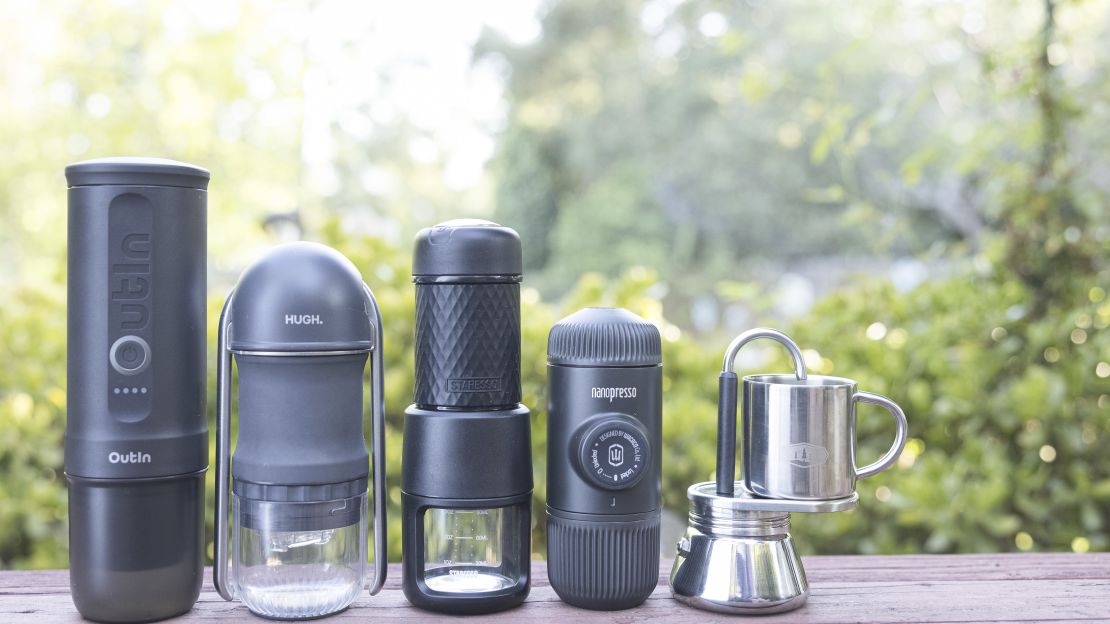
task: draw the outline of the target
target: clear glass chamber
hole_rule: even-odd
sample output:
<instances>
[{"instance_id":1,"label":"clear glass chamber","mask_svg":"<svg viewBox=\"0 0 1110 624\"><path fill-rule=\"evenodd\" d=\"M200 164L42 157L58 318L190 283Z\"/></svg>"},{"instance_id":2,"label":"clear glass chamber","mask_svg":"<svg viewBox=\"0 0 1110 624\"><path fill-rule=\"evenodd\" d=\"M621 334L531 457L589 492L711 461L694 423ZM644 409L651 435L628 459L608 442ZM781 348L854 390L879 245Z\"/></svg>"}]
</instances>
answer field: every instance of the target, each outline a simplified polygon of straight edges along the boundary
<instances>
[{"instance_id":1,"label":"clear glass chamber","mask_svg":"<svg viewBox=\"0 0 1110 624\"><path fill-rule=\"evenodd\" d=\"M239 599L254 613L268 617L284 619L299 619L319 617L344 610L363 589L367 572L367 494L323 502L273 502L233 497L232 578Z\"/></svg>"},{"instance_id":2,"label":"clear glass chamber","mask_svg":"<svg viewBox=\"0 0 1110 624\"><path fill-rule=\"evenodd\" d=\"M523 565L528 565L528 561L520 561L519 505L486 509L430 508L424 511L424 581L430 590L447 593L477 593L502 591L514 587L520 578Z\"/></svg>"}]
</instances>

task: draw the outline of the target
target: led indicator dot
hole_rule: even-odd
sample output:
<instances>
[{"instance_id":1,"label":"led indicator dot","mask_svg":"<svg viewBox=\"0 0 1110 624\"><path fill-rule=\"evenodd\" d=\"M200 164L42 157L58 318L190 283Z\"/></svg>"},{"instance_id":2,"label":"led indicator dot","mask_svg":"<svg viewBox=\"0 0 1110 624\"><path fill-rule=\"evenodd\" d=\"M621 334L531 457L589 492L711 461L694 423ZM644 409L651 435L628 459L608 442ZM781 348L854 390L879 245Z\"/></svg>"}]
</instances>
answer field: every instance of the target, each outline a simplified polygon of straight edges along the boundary
<instances>
[{"instance_id":1,"label":"led indicator dot","mask_svg":"<svg viewBox=\"0 0 1110 624\"><path fill-rule=\"evenodd\" d=\"M113 390L114 394L118 395L121 391L119 387L115 387Z\"/></svg>"},{"instance_id":2,"label":"led indicator dot","mask_svg":"<svg viewBox=\"0 0 1110 624\"><path fill-rule=\"evenodd\" d=\"M138 394L138 388L132 386L131 391L134 394Z\"/></svg>"},{"instance_id":3,"label":"led indicator dot","mask_svg":"<svg viewBox=\"0 0 1110 624\"><path fill-rule=\"evenodd\" d=\"M125 387L125 388L122 389L123 394L127 394L129 393L129 389Z\"/></svg>"},{"instance_id":4,"label":"led indicator dot","mask_svg":"<svg viewBox=\"0 0 1110 624\"><path fill-rule=\"evenodd\" d=\"M146 394L147 393L147 389L146 387L143 387L139 389L142 394Z\"/></svg>"}]
</instances>

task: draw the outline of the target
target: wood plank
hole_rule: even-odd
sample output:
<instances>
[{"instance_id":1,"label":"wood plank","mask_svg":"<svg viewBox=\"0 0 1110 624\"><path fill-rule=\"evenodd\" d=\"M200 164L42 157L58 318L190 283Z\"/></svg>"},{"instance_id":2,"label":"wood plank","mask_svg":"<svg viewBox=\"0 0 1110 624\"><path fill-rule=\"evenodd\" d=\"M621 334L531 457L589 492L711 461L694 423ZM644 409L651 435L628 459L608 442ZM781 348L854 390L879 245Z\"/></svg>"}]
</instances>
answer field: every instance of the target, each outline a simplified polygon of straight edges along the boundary
<instances>
[{"instance_id":1,"label":"wood plank","mask_svg":"<svg viewBox=\"0 0 1110 624\"><path fill-rule=\"evenodd\" d=\"M1056 554L863 556L807 556L805 563L811 586L810 602L800 610L781 615L759 617L759 623L800 622L819 624L838 622L1011 622L1110 621L1110 553L1080 555ZM584 624L603 623L627 624L652 619L678 623L736 622L735 618L686 608L672 599L666 581L670 564L661 566L661 584L645 604L633 610L609 613L580 610L561 603L548 583L543 561L533 562L533 589L526 604L518 609L477 619L496 621L516 621ZM65 570L0 572L0 622L25 623L81 622L68 595L68 576ZM350 609L333 617L337 620L421 622L452 619L411 608L400 591L399 565L393 564L384 591L376 597L361 596ZM173 621L262 622L238 603L222 601L211 589L210 577L207 573L203 592L194 611Z\"/></svg>"}]
</instances>

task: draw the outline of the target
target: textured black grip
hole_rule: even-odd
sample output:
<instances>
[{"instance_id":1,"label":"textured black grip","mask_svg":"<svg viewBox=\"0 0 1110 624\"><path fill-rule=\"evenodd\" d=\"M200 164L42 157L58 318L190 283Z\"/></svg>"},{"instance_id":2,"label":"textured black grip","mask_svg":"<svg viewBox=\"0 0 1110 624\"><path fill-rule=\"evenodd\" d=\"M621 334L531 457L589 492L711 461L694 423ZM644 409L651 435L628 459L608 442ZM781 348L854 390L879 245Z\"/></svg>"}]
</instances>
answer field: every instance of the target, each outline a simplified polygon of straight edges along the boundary
<instances>
[{"instance_id":1,"label":"textured black grip","mask_svg":"<svg viewBox=\"0 0 1110 624\"><path fill-rule=\"evenodd\" d=\"M738 383L736 374L732 372L722 372L719 377L718 424L717 477L717 494L724 496L733 496L736 458L736 428Z\"/></svg>"},{"instance_id":2,"label":"textured black grip","mask_svg":"<svg viewBox=\"0 0 1110 624\"><path fill-rule=\"evenodd\" d=\"M444 407L470 409L488 409L512 407L520 403L520 325L519 284L514 282L496 283L437 283L416 285L415 404L425 408Z\"/></svg>"},{"instance_id":3,"label":"textured black grip","mask_svg":"<svg viewBox=\"0 0 1110 624\"><path fill-rule=\"evenodd\" d=\"M640 520L616 522L562 518L549 512L547 525L548 539L548 574L551 586L562 600L576 607L597 610L615 610L631 608L643 604L658 584L660 553L660 516L658 511Z\"/></svg>"}]
</instances>

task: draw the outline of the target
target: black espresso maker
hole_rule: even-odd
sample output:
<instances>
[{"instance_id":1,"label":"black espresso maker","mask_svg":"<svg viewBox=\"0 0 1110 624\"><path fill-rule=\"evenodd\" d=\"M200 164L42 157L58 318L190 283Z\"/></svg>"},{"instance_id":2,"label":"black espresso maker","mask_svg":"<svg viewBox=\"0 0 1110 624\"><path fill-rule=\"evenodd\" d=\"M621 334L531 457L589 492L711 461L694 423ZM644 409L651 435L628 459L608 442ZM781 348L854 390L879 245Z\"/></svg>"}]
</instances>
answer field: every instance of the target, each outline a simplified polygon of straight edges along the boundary
<instances>
[{"instance_id":1,"label":"black espresso maker","mask_svg":"<svg viewBox=\"0 0 1110 624\"><path fill-rule=\"evenodd\" d=\"M519 605L529 593L529 580L532 477L529 410L521 404L519 284L522 278L521 243L516 231L487 221L457 220L422 230L416 237L413 273L416 290L415 402L406 411L403 454L403 589L410 603L422 608L456 614L490 613Z\"/></svg>"},{"instance_id":2,"label":"black espresso maker","mask_svg":"<svg viewBox=\"0 0 1110 624\"><path fill-rule=\"evenodd\" d=\"M208 434L205 416L205 346L206 230L208 171L187 163L152 158L105 158L72 164L64 170L68 183L68 379L65 472L68 481L70 577L73 600L83 618L107 622L146 622L189 612L199 595L203 573L205 474L208 462Z\"/></svg>"},{"instance_id":3,"label":"black espresso maker","mask_svg":"<svg viewBox=\"0 0 1110 624\"><path fill-rule=\"evenodd\" d=\"M374 572L369 583L371 595L381 589L386 573L384 425L382 323L377 301L354 265L340 253L321 244L298 242L278 246L243 272L221 315L219 339L214 584L223 599L238 599L257 615L284 620L316 618L343 610L361 593L367 581L368 530L374 522ZM364 380L368 362L371 376L371 449L366 448ZM232 456L232 396L238 397L237 442ZM238 386L233 385L232 366L238 369Z\"/></svg>"}]
</instances>

